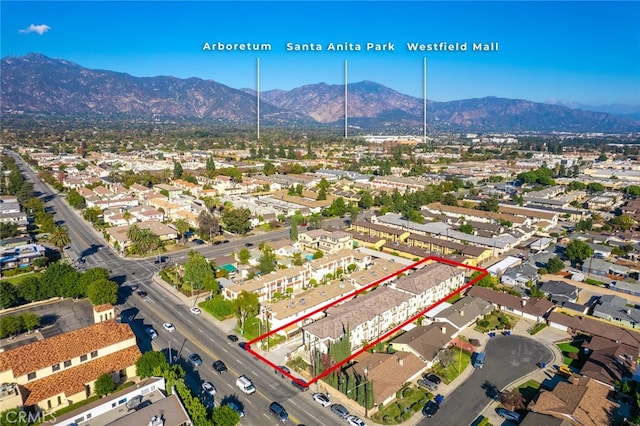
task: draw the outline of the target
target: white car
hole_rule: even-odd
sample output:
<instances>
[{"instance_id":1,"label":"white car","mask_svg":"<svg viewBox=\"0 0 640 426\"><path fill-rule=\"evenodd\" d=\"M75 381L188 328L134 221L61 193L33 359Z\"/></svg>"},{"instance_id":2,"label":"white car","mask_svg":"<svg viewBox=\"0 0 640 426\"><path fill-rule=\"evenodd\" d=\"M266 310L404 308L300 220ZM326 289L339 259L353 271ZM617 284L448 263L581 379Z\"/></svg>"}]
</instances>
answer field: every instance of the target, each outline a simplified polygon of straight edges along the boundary
<instances>
[{"instance_id":1,"label":"white car","mask_svg":"<svg viewBox=\"0 0 640 426\"><path fill-rule=\"evenodd\" d=\"M328 396L326 394L322 393L314 393L312 396L313 400L318 403L324 407L328 407L330 405L330 401Z\"/></svg>"},{"instance_id":2,"label":"white car","mask_svg":"<svg viewBox=\"0 0 640 426\"><path fill-rule=\"evenodd\" d=\"M356 416L353 415L346 418L347 423L351 426L366 426L366 424L363 420Z\"/></svg>"},{"instance_id":3,"label":"white car","mask_svg":"<svg viewBox=\"0 0 640 426\"><path fill-rule=\"evenodd\" d=\"M190 307L190 312L195 315L200 315L201 313L201 309L197 307L192 307L191 309Z\"/></svg>"},{"instance_id":4,"label":"white car","mask_svg":"<svg viewBox=\"0 0 640 426\"><path fill-rule=\"evenodd\" d=\"M213 384L207 381L204 381L202 384L202 388L203 392L213 397L216 393L216 389Z\"/></svg>"},{"instance_id":5,"label":"white car","mask_svg":"<svg viewBox=\"0 0 640 426\"><path fill-rule=\"evenodd\" d=\"M175 331L175 326L171 323L168 322L163 324L163 328L169 332L171 332Z\"/></svg>"}]
</instances>

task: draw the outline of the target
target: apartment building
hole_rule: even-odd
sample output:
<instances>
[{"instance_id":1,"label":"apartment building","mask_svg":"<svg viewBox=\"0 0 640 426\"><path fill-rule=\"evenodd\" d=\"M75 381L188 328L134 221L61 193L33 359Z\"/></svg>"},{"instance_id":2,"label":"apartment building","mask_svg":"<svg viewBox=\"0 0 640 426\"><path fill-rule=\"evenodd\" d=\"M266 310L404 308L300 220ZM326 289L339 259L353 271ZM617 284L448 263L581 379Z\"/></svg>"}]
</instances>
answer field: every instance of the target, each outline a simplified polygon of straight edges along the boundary
<instances>
[{"instance_id":1,"label":"apartment building","mask_svg":"<svg viewBox=\"0 0 640 426\"><path fill-rule=\"evenodd\" d=\"M320 229L299 233L298 240L302 248L315 251L320 250L326 253L333 254L341 250L353 248L352 238L349 233L341 231L328 231Z\"/></svg>"},{"instance_id":2,"label":"apartment building","mask_svg":"<svg viewBox=\"0 0 640 426\"><path fill-rule=\"evenodd\" d=\"M141 355L136 343L136 337L128 324L123 324L111 319L76 330L41 340L0 353L0 383L15 383L19 393L19 398L13 400L15 405L11 407L2 406L2 410L24 406L33 406L47 413L86 399L94 393L94 383L102 374L112 374L117 384L136 375L135 363Z\"/></svg>"}]
</instances>

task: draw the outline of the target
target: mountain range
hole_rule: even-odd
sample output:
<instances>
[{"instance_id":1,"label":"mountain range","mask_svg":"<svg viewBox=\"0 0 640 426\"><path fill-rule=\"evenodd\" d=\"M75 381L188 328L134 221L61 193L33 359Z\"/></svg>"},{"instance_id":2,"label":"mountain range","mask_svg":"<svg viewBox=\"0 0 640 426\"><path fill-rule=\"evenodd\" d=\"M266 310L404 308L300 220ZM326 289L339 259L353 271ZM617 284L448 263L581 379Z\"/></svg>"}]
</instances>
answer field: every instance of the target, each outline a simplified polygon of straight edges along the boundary
<instances>
[{"instance_id":1,"label":"mountain range","mask_svg":"<svg viewBox=\"0 0 640 426\"><path fill-rule=\"evenodd\" d=\"M30 54L22 57L6 57L0 62L1 78L0 110L3 114L12 112L65 115L117 115L177 118L252 124L256 122L257 102L255 90L235 89L215 81L196 78L181 79L167 76L135 77L125 73L88 69L69 61L50 58L40 54ZM556 131L579 132L627 132L640 130L640 121L607 113L568 108L564 106L513 99L487 97L446 102L427 101L428 126L430 130L482 132L493 131L521 132L525 131L544 132ZM318 83L287 90L268 90L260 93L260 121L267 126L320 126L335 128L344 124L344 86ZM423 114L423 100L403 94L375 82L363 81L348 84L348 122L350 126L371 132L378 131L388 133L422 132Z\"/></svg>"}]
</instances>

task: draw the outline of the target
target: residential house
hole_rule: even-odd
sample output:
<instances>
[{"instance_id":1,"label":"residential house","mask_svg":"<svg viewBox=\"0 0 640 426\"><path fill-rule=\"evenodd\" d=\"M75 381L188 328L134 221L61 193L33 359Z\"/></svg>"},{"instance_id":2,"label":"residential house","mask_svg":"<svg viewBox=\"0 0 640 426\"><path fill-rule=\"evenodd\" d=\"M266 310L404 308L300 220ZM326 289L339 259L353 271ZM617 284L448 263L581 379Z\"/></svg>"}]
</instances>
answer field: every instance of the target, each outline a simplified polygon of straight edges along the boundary
<instances>
[{"instance_id":1,"label":"residential house","mask_svg":"<svg viewBox=\"0 0 640 426\"><path fill-rule=\"evenodd\" d=\"M350 274L347 280L358 289L365 287L375 282L379 284L384 284L396 281L397 279L397 272L404 267L403 264L380 258L365 268L359 269Z\"/></svg>"},{"instance_id":2,"label":"residential house","mask_svg":"<svg viewBox=\"0 0 640 426\"><path fill-rule=\"evenodd\" d=\"M629 306L627 300L621 297L613 295L602 295L593 308L593 316L625 326L635 328L636 325L640 325L640 309Z\"/></svg>"},{"instance_id":3,"label":"residential house","mask_svg":"<svg viewBox=\"0 0 640 426\"><path fill-rule=\"evenodd\" d=\"M532 298L526 299L499 292L488 288L473 286L467 292L467 296L475 296L493 304L497 308L508 313L538 322L543 321L554 307L553 303L543 298Z\"/></svg>"},{"instance_id":4,"label":"residential house","mask_svg":"<svg viewBox=\"0 0 640 426\"><path fill-rule=\"evenodd\" d=\"M160 238L161 241L169 242L177 240L178 234L176 230L158 221L149 221L137 223L136 224L140 230L149 230ZM117 227L107 228L105 231L108 236L107 240L112 246L117 247L122 251L132 244L127 235L130 226L126 225Z\"/></svg>"},{"instance_id":5,"label":"residential house","mask_svg":"<svg viewBox=\"0 0 640 426\"><path fill-rule=\"evenodd\" d=\"M582 347L588 354L588 358L584 365L579 372L583 375L589 377L607 386L611 389L615 388L616 383L631 378L633 372L637 366L637 359L638 353L637 349L627 345L617 343L609 339L596 336L592 336L588 342L583 343Z\"/></svg>"},{"instance_id":6,"label":"residential house","mask_svg":"<svg viewBox=\"0 0 640 426\"><path fill-rule=\"evenodd\" d=\"M297 267L273 271L270 274L260 275L250 280L223 289L223 294L226 300L234 300L244 291L257 294L258 298L261 303L272 299L277 295L283 295L287 294L287 289L293 292L299 291L308 286L311 275L310 271L304 267Z\"/></svg>"},{"instance_id":7,"label":"residential house","mask_svg":"<svg viewBox=\"0 0 640 426\"><path fill-rule=\"evenodd\" d=\"M466 296L457 301L450 306L434 314L430 319L442 325L446 325L448 328L452 328L455 333L451 335L453 337L474 323L479 319L490 313L494 310L494 306L489 302L477 297L470 296Z\"/></svg>"},{"instance_id":8,"label":"residential house","mask_svg":"<svg viewBox=\"0 0 640 426\"><path fill-rule=\"evenodd\" d=\"M0 249L0 272L11 269L20 268L27 268L32 265L36 259L44 258L46 255L46 248L39 244L29 243L11 247L9 247Z\"/></svg>"},{"instance_id":9,"label":"residential house","mask_svg":"<svg viewBox=\"0 0 640 426\"><path fill-rule=\"evenodd\" d=\"M576 303L578 297L579 289L576 287L563 281L546 281L538 288L553 302L561 305L566 302Z\"/></svg>"},{"instance_id":10,"label":"residential house","mask_svg":"<svg viewBox=\"0 0 640 426\"><path fill-rule=\"evenodd\" d=\"M102 374L112 374L117 384L136 375L135 363L141 355L136 343L136 337L128 324L118 323L112 319L31 343L0 353L0 383L17 383L21 394L21 406L34 407L47 413L86 399L93 394L93 384Z\"/></svg>"},{"instance_id":11,"label":"residential house","mask_svg":"<svg viewBox=\"0 0 640 426\"><path fill-rule=\"evenodd\" d=\"M366 378L373 383L374 403L377 407L382 404L386 406L396 398L396 393L402 386L405 383L413 381L419 378L424 368L424 363L416 356L412 353L404 352L396 352L393 354L364 352L357 357L356 356L354 365L351 367L357 376Z\"/></svg>"},{"instance_id":12,"label":"residential house","mask_svg":"<svg viewBox=\"0 0 640 426\"><path fill-rule=\"evenodd\" d=\"M293 242L288 239L282 239L275 241L271 241L264 243L268 246L273 249L274 253L278 256L283 257L292 257L295 253L299 252L300 244L297 242Z\"/></svg>"},{"instance_id":13,"label":"residential house","mask_svg":"<svg viewBox=\"0 0 640 426\"><path fill-rule=\"evenodd\" d=\"M569 421L572 425L580 426L587 425L611 425L611 414L617 410L619 405L608 398L611 389L587 377L573 375L568 382L558 382L552 391L542 390L528 407L532 411L553 416L557 418Z\"/></svg>"},{"instance_id":14,"label":"residential house","mask_svg":"<svg viewBox=\"0 0 640 426\"><path fill-rule=\"evenodd\" d=\"M601 320L592 319L586 316L571 316L558 312L553 312L548 315L547 322L549 326L565 331L575 335L580 334L584 334L601 337L636 348L640 352L640 332L631 329L619 327Z\"/></svg>"},{"instance_id":15,"label":"residential house","mask_svg":"<svg viewBox=\"0 0 640 426\"><path fill-rule=\"evenodd\" d=\"M357 221L352 224L351 228L355 231L369 236L386 240L386 241L403 243L411 234L407 231L369 222Z\"/></svg>"},{"instance_id":16,"label":"residential house","mask_svg":"<svg viewBox=\"0 0 640 426\"><path fill-rule=\"evenodd\" d=\"M154 191L158 193L165 193L170 200L179 198L183 191L180 187L175 186L166 184L157 184L153 186Z\"/></svg>"},{"instance_id":17,"label":"residential house","mask_svg":"<svg viewBox=\"0 0 640 426\"><path fill-rule=\"evenodd\" d=\"M326 253L333 254L341 250L349 249L353 248L352 238L349 233L341 231L327 231L322 229L318 229L300 233L298 236L298 242L300 245L301 249L313 250L314 251L320 250Z\"/></svg>"},{"instance_id":18,"label":"residential house","mask_svg":"<svg viewBox=\"0 0 640 426\"><path fill-rule=\"evenodd\" d=\"M592 257L584 261L582 268L583 272L590 274L601 276L613 275L618 276L625 278L629 272L629 268L624 266L614 264L605 260L596 257Z\"/></svg>"},{"instance_id":19,"label":"residential house","mask_svg":"<svg viewBox=\"0 0 640 426\"><path fill-rule=\"evenodd\" d=\"M539 278L538 268L528 262L526 262L516 266L506 269L500 279L501 283L507 285L512 286L517 285L522 286L526 286L530 283L535 286Z\"/></svg>"},{"instance_id":20,"label":"residential house","mask_svg":"<svg viewBox=\"0 0 640 426\"><path fill-rule=\"evenodd\" d=\"M434 324L426 326L418 326L393 339L390 343L390 347L396 351L412 353L425 363L427 369L431 368L434 364L438 362L438 356L442 350L446 348L457 333L456 329L452 327L448 327L447 324L442 323Z\"/></svg>"}]
</instances>

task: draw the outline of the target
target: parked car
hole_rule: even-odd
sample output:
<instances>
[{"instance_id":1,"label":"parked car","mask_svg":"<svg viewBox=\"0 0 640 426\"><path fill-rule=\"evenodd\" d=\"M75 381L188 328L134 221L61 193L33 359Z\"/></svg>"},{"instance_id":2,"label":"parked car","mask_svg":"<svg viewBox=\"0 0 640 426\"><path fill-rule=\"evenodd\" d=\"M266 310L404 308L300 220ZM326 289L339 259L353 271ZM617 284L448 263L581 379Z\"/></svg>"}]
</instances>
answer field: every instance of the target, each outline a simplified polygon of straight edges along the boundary
<instances>
[{"instance_id":1,"label":"parked car","mask_svg":"<svg viewBox=\"0 0 640 426\"><path fill-rule=\"evenodd\" d=\"M233 401L229 401L222 405L227 405L229 406L235 411L239 414L240 418L242 418L244 417L244 413L242 409L234 402Z\"/></svg>"},{"instance_id":2,"label":"parked car","mask_svg":"<svg viewBox=\"0 0 640 426\"><path fill-rule=\"evenodd\" d=\"M199 355L195 353L192 353L188 355L188 359L191 364L195 367L199 366L202 364L202 360Z\"/></svg>"},{"instance_id":3,"label":"parked car","mask_svg":"<svg viewBox=\"0 0 640 426\"><path fill-rule=\"evenodd\" d=\"M203 392L213 397L216 393L216 389L213 384L207 381L204 381L202 384L202 388Z\"/></svg>"},{"instance_id":4,"label":"parked car","mask_svg":"<svg viewBox=\"0 0 640 426\"><path fill-rule=\"evenodd\" d=\"M439 404L435 401L433 400L429 400L424 406L422 410L422 414L427 417L431 417L435 415L439 408Z\"/></svg>"},{"instance_id":5,"label":"parked car","mask_svg":"<svg viewBox=\"0 0 640 426\"><path fill-rule=\"evenodd\" d=\"M437 385L439 385L441 382L441 378L438 376L434 374L424 374L423 377L424 379L428 380Z\"/></svg>"},{"instance_id":6,"label":"parked car","mask_svg":"<svg viewBox=\"0 0 640 426\"><path fill-rule=\"evenodd\" d=\"M224 362L220 360L218 360L213 363L213 367L219 374L223 374L227 372L227 368Z\"/></svg>"},{"instance_id":7,"label":"parked car","mask_svg":"<svg viewBox=\"0 0 640 426\"><path fill-rule=\"evenodd\" d=\"M175 327L172 323L168 322L164 323L163 322L163 327L166 331L171 332L175 331Z\"/></svg>"},{"instance_id":8,"label":"parked car","mask_svg":"<svg viewBox=\"0 0 640 426\"><path fill-rule=\"evenodd\" d=\"M424 379L421 379L417 381L417 383L418 385L430 390L431 391L437 391L438 387L438 385L428 380Z\"/></svg>"},{"instance_id":9,"label":"parked car","mask_svg":"<svg viewBox=\"0 0 640 426\"><path fill-rule=\"evenodd\" d=\"M328 396L326 394L322 393L314 393L312 396L313 400L318 403L324 407L328 407L330 404L330 400Z\"/></svg>"},{"instance_id":10,"label":"parked car","mask_svg":"<svg viewBox=\"0 0 640 426\"><path fill-rule=\"evenodd\" d=\"M343 405L339 404L335 404L331 405L331 411L335 414L342 418L346 418L349 414L349 412Z\"/></svg>"},{"instance_id":11,"label":"parked car","mask_svg":"<svg viewBox=\"0 0 640 426\"><path fill-rule=\"evenodd\" d=\"M277 418L282 422L286 422L288 419L288 414L284 408L280 403L274 401L270 405L270 412Z\"/></svg>"},{"instance_id":12,"label":"parked car","mask_svg":"<svg viewBox=\"0 0 640 426\"><path fill-rule=\"evenodd\" d=\"M191 309L190 307L190 312L195 315L200 315L201 313L201 309L197 307L192 307Z\"/></svg>"},{"instance_id":13,"label":"parked car","mask_svg":"<svg viewBox=\"0 0 640 426\"><path fill-rule=\"evenodd\" d=\"M351 426L366 426L366 424L363 420L356 416L352 415L351 415L346 418L347 423Z\"/></svg>"},{"instance_id":14,"label":"parked car","mask_svg":"<svg viewBox=\"0 0 640 426\"><path fill-rule=\"evenodd\" d=\"M151 327L147 327L146 329L145 327L145 332L152 340L157 338L158 336L156 331Z\"/></svg>"},{"instance_id":15,"label":"parked car","mask_svg":"<svg viewBox=\"0 0 640 426\"><path fill-rule=\"evenodd\" d=\"M309 386L304 380L300 379L292 379L291 383L292 383L293 386L304 392L309 390Z\"/></svg>"},{"instance_id":16,"label":"parked car","mask_svg":"<svg viewBox=\"0 0 640 426\"><path fill-rule=\"evenodd\" d=\"M235 335L228 335L227 338L229 340L232 342L236 342L238 341L238 337Z\"/></svg>"},{"instance_id":17,"label":"parked car","mask_svg":"<svg viewBox=\"0 0 640 426\"><path fill-rule=\"evenodd\" d=\"M277 369L274 370L276 375L281 375L282 378L286 377L285 376L283 373L283 372L288 374L290 373L290 369L287 367L283 365L279 365Z\"/></svg>"},{"instance_id":18,"label":"parked car","mask_svg":"<svg viewBox=\"0 0 640 426\"><path fill-rule=\"evenodd\" d=\"M512 421L518 423L521 421L521 416L517 413L513 411L508 410L504 408L496 408L496 413L501 417L507 420Z\"/></svg>"}]
</instances>

